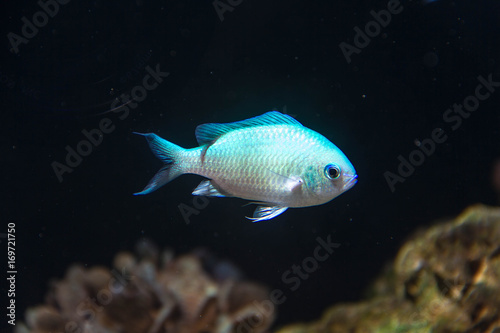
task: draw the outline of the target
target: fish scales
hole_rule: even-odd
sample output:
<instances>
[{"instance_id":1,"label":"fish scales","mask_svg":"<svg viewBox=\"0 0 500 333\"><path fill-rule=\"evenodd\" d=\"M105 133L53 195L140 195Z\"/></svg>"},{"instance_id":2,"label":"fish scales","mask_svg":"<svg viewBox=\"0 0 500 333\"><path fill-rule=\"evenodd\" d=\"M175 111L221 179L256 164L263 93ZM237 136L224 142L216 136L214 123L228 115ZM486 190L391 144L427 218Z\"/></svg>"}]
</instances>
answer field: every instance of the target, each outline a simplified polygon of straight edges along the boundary
<instances>
[{"instance_id":1,"label":"fish scales","mask_svg":"<svg viewBox=\"0 0 500 333\"><path fill-rule=\"evenodd\" d=\"M274 126L264 126L254 129L249 128L233 131L220 138L207 149L203 163L199 162L199 166L187 171L204 176L213 180L225 193L245 199L279 203L284 203L289 195L289 191L282 184L289 179L281 175L301 174L301 164L305 159L304 150L311 146L311 141L305 140L305 132L303 128L288 125Z\"/></svg>"}]
</instances>

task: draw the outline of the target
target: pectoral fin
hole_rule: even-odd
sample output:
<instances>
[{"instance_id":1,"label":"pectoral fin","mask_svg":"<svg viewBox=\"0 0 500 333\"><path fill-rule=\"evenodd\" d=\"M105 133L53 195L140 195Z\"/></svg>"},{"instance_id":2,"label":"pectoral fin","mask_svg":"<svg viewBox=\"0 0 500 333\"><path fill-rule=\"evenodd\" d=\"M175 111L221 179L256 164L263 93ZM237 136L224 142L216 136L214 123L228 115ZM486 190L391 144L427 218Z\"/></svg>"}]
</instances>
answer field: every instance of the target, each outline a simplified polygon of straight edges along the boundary
<instances>
[{"instance_id":1,"label":"pectoral fin","mask_svg":"<svg viewBox=\"0 0 500 333\"><path fill-rule=\"evenodd\" d=\"M192 193L192 195L204 196L217 197L229 197L230 195L222 193L214 184L213 181L209 180L205 180L200 183Z\"/></svg>"},{"instance_id":2,"label":"pectoral fin","mask_svg":"<svg viewBox=\"0 0 500 333\"><path fill-rule=\"evenodd\" d=\"M301 190L303 183L304 185L304 181L301 177L297 176L285 176L270 169L266 169L270 172L280 177L283 182L283 184L284 188L288 190L290 194Z\"/></svg>"},{"instance_id":3,"label":"pectoral fin","mask_svg":"<svg viewBox=\"0 0 500 333\"><path fill-rule=\"evenodd\" d=\"M248 217L245 218L249 219L253 222L257 222L271 219L281 214L288 209L288 207L276 206L258 206L254 212L254 213L252 218Z\"/></svg>"}]
</instances>

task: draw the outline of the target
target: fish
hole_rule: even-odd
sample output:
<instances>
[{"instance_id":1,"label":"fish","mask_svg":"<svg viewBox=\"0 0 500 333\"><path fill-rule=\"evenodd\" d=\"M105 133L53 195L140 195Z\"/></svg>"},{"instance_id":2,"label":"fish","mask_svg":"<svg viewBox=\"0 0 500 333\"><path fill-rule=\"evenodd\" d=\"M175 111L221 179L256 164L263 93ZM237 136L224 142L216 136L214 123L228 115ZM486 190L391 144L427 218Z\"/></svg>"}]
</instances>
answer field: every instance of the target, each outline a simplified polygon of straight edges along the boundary
<instances>
[{"instance_id":1,"label":"fish","mask_svg":"<svg viewBox=\"0 0 500 333\"><path fill-rule=\"evenodd\" d=\"M289 208L308 207L324 204L350 189L356 184L358 176L352 164L341 150L324 136L304 126L292 116L275 111L271 111L245 120L229 123L209 123L196 126L195 135L199 146L195 148L185 149L152 133L133 133L145 137L153 154L164 163L163 167L156 173L143 190L133 194L138 195L149 194L183 174L196 174L206 178L191 193L196 196L219 197L234 197L250 200L250 204L258 204L252 217L246 217L253 222L269 220L283 213Z\"/></svg>"}]
</instances>

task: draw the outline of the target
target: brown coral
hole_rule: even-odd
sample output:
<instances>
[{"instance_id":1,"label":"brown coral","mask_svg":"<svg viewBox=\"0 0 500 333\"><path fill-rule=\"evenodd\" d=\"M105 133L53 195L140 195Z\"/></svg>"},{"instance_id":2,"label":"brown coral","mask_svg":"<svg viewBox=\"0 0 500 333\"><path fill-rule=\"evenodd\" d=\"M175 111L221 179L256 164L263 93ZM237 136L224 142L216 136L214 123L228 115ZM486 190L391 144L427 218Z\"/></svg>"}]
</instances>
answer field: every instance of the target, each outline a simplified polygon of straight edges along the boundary
<instances>
[{"instance_id":1,"label":"brown coral","mask_svg":"<svg viewBox=\"0 0 500 333\"><path fill-rule=\"evenodd\" d=\"M160 261L155 247L144 241L140 248L143 258L139 259L129 253L120 253L115 257L113 270L100 267L86 269L78 264L69 268L64 279L53 283L47 298L47 304L28 309L26 313L26 324L16 326L16 333L75 333L79 332L105 333L118 332L122 333L205 332L262 332L268 329L274 319L274 315L264 314L259 311L259 302L267 298L267 290L259 285L242 281L234 276L227 276L221 279L204 267L206 254L200 252L184 255L174 259L170 252L165 252Z\"/></svg>"},{"instance_id":2,"label":"brown coral","mask_svg":"<svg viewBox=\"0 0 500 333\"><path fill-rule=\"evenodd\" d=\"M400 250L393 265L374 283L370 299L357 303L336 305L329 309L319 321L309 324L296 324L283 328L279 333L353 332L358 333L364 332L383 333L387 332L484 333L500 333L500 209L477 205L468 209L453 221L442 223L414 235Z\"/></svg>"}]
</instances>

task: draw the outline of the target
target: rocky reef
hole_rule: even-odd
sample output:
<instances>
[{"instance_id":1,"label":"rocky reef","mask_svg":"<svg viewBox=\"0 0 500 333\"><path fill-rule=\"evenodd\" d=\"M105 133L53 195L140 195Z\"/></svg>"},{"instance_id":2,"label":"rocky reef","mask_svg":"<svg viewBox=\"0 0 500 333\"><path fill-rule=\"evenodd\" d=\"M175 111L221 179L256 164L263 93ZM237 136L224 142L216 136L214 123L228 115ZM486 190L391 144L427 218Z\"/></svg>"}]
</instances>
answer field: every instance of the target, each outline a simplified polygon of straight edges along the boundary
<instances>
[{"instance_id":1,"label":"rocky reef","mask_svg":"<svg viewBox=\"0 0 500 333\"><path fill-rule=\"evenodd\" d=\"M207 251L199 250L177 257L170 251L159 252L150 242L144 241L139 243L136 255L126 252L120 253L115 257L112 269L101 267L86 268L80 265L70 266L63 280L52 282L45 304L27 310L24 324L17 324L15 333L179 333L187 332L220 333L256 333L268 331L274 319L274 312L263 311L262 305L268 302L269 291L260 285L242 280L239 271L233 266L210 255ZM317 322L292 324L280 329L277 333L384 333L389 332L428 333L500 333L500 208L477 205L469 208L454 220L441 222L427 229L416 232L401 248L395 259L371 286L366 299L356 303L333 305Z\"/></svg>"},{"instance_id":2,"label":"rocky reef","mask_svg":"<svg viewBox=\"0 0 500 333\"><path fill-rule=\"evenodd\" d=\"M172 252L166 251L161 254L151 243L144 241L138 245L138 256L124 252L118 254L115 258L112 269L101 267L85 268L79 264L69 268L63 280L53 282L47 297L47 304L28 309L25 315L26 324L16 325L16 333L117 333L210 332L262 332L267 330L274 320L274 315L263 315L259 308L260 301L268 298L268 291L259 285L241 280L239 271L229 263L218 260L205 251L201 250L174 258Z\"/></svg>"},{"instance_id":3,"label":"rocky reef","mask_svg":"<svg viewBox=\"0 0 500 333\"><path fill-rule=\"evenodd\" d=\"M342 333L428 332L439 333L500 333L500 209L478 205L469 208L454 220L441 223L426 230L419 231L402 246L395 260L374 283L366 300L356 303L334 305L324 313L321 319L312 323L302 323L286 326L277 332L282 333L315 333L319 332Z\"/></svg>"}]
</instances>

